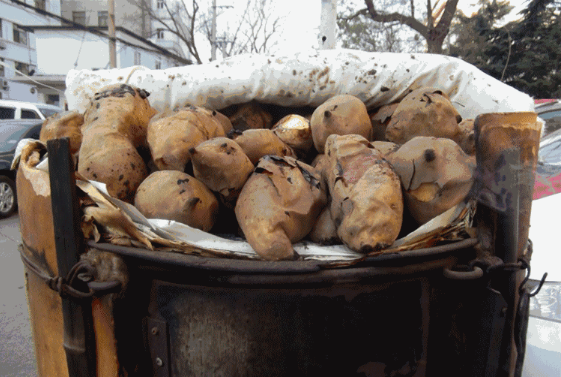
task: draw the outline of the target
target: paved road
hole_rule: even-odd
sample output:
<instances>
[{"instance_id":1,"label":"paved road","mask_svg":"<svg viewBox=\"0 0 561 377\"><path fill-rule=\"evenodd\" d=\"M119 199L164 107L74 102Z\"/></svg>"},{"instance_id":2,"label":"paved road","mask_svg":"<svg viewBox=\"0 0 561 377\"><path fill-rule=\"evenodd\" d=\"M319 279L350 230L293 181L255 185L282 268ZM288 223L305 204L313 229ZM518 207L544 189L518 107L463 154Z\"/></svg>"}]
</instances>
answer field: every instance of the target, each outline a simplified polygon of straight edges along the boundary
<instances>
[{"instance_id":1,"label":"paved road","mask_svg":"<svg viewBox=\"0 0 561 377\"><path fill-rule=\"evenodd\" d=\"M21 240L19 228L19 218L16 214L8 218L0 220L0 377L33 377L37 375L36 370L34 348L29 321L25 290L25 283L23 266L17 248Z\"/></svg>"}]
</instances>

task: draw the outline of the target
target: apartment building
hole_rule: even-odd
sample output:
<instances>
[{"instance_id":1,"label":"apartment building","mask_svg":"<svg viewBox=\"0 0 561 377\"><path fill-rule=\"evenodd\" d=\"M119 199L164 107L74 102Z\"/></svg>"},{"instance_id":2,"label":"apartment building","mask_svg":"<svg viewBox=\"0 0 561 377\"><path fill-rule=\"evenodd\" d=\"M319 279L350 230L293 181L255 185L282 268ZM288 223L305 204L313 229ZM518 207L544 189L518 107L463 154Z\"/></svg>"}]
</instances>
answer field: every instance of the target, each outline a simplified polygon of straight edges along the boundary
<instances>
[{"instance_id":1,"label":"apartment building","mask_svg":"<svg viewBox=\"0 0 561 377\"><path fill-rule=\"evenodd\" d=\"M35 102L39 101L39 93L36 83L23 83L12 80L22 74L31 76L37 72L38 66L36 49L37 43L35 34L26 29L25 25L31 24L36 25L53 26L60 25L60 20L47 16L46 12L60 16L61 12L60 5L60 0L24 0L19 3L8 0L0 0L0 99L15 99L24 101Z\"/></svg>"},{"instance_id":2,"label":"apartment building","mask_svg":"<svg viewBox=\"0 0 561 377\"><path fill-rule=\"evenodd\" d=\"M73 5L77 9L82 9L83 3L57 0L0 0L0 98L53 104L64 107L65 78L70 69L109 69L109 60L108 17L106 11L93 9L104 9L99 1L98 7L93 7L98 2L85 0L88 10L62 11L60 5L68 6ZM155 43L157 36L146 38L141 35L150 36L150 25L143 27L141 13L135 13L135 8L131 6L127 11L120 8L122 25L116 22L116 58L117 68L124 68L136 65L141 65L153 69L161 69L190 64L174 41L167 41L170 45L178 48L171 48L164 43ZM66 19L63 15L69 15L70 19Z\"/></svg>"},{"instance_id":3,"label":"apartment building","mask_svg":"<svg viewBox=\"0 0 561 377\"><path fill-rule=\"evenodd\" d=\"M179 38L165 29L165 27L156 19L159 19L165 22L172 22L167 16L166 1L172 2L175 0L121 0L115 2L115 25L119 26L164 48L176 55L189 59L181 45ZM62 16L75 22L87 26L97 26L102 27L108 24L108 0L64 0L62 3ZM158 18L151 17L152 14Z\"/></svg>"}]
</instances>

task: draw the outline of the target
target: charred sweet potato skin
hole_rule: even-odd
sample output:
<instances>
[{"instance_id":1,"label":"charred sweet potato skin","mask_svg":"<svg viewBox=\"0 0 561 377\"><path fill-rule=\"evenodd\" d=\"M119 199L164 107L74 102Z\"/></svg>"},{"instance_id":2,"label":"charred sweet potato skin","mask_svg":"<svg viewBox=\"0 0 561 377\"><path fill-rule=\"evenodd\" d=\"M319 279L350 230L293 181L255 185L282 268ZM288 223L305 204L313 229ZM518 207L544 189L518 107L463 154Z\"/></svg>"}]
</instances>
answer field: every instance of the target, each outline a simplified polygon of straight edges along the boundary
<instances>
[{"instance_id":1,"label":"charred sweet potato skin","mask_svg":"<svg viewBox=\"0 0 561 377\"><path fill-rule=\"evenodd\" d=\"M95 95L84 115L84 124L82 128L83 138L79 153L78 171L86 178L106 183L109 194L117 198L132 203L136 190L148 173L145 163L136 148L146 144L146 133L149 120L156 112L150 105L147 99L149 94L143 90L124 84L105 87Z\"/></svg>"},{"instance_id":2,"label":"charred sweet potato skin","mask_svg":"<svg viewBox=\"0 0 561 377\"><path fill-rule=\"evenodd\" d=\"M287 260L294 259L295 255L292 244L304 238L310 231L318 216L326 203L326 198L319 176L312 167L289 157L267 156L260 161L255 170L246 183L238 199L235 209L236 218L248 242L257 253L266 260Z\"/></svg>"},{"instance_id":3,"label":"charred sweet potato skin","mask_svg":"<svg viewBox=\"0 0 561 377\"><path fill-rule=\"evenodd\" d=\"M331 199L330 210L331 216L337 230L338 237L350 248L356 251L364 253L380 250L392 244L397 238L401 229L403 218L403 200L400 180L397 174L379 151L372 147L368 140L358 135L330 135L326 142L326 153L328 160L326 178Z\"/></svg>"},{"instance_id":4,"label":"charred sweet potato skin","mask_svg":"<svg viewBox=\"0 0 561 377\"><path fill-rule=\"evenodd\" d=\"M403 144L417 136L424 136L444 138L449 138L459 143L462 136L462 132L459 125L462 119L458 112L450 101L448 96L439 89L427 87L423 87L413 91L407 95L399 104L395 110L387 127L385 135L387 140L399 144Z\"/></svg>"}]
</instances>

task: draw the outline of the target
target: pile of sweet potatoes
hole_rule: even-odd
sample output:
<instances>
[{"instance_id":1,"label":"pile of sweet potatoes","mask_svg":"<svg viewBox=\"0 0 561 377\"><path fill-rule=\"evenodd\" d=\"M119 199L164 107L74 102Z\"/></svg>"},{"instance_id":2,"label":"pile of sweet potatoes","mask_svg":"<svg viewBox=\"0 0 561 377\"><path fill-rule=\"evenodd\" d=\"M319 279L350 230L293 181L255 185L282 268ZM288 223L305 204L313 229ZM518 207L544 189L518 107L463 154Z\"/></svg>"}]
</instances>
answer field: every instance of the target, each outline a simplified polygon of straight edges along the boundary
<instances>
[{"instance_id":1,"label":"pile of sweet potatoes","mask_svg":"<svg viewBox=\"0 0 561 377\"><path fill-rule=\"evenodd\" d=\"M132 204L147 217L175 220L208 232L241 235L262 258L269 260L289 260L298 258L291 245L305 239L322 244L344 244L353 250L364 253L386 249L403 233L430 220L465 199L472 185L474 168L473 121L462 119L444 92L434 88L420 88L411 92L399 102L376 109L367 109L363 102L351 95L334 96L316 108L287 108L253 102L224 109L209 109L188 105L159 113L150 106L147 91L125 84L107 86L94 95L84 115L73 112L46 120L40 139L69 136L78 160L77 169L83 177L105 183L110 195Z\"/></svg>"}]
</instances>

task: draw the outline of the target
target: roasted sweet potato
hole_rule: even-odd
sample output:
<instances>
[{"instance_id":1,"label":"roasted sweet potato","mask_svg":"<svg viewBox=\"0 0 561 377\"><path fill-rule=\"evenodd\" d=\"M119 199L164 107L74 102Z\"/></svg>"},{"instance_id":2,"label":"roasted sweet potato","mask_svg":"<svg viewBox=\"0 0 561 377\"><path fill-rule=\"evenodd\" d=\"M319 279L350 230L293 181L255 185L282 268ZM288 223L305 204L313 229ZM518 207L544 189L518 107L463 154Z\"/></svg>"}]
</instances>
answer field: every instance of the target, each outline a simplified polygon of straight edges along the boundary
<instances>
[{"instance_id":1,"label":"roasted sweet potato","mask_svg":"<svg viewBox=\"0 0 561 377\"><path fill-rule=\"evenodd\" d=\"M152 108L147 100L149 93L144 90L125 84L115 84L103 88L100 92L96 93L89 107L84 114L83 135L90 129L105 129L108 133L113 132L119 133L131 141L134 147L138 147L146 144L146 138L148 122L158 112Z\"/></svg>"},{"instance_id":2,"label":"roasted sweet potato","mask_svg":"<svg viewBox=\"0 0 561 377\"><path fill-rule=\"evenodd\" d=\"M331 202L330 209L332 218L337 229L337 234L348 247L356 251L366 253L382 249L392 244L399 234L403 218L403 199L399 178L387 161L384 160L382 154L371 146L367 139L357 135L348 135L344 136L332 135L327 139L325 146L329 162L327 178Z\"/></svg>"},{"instance_id":3,"label":"roasted sweet potato","mask_svg":"<svg viewBox=\"0 0 561 377\"><path fill-rule=\"evenodd\" d=\"M266 155L273 155L281 157L286 156L295 157L295 154L291 147L284 143L281 139L277 137L273 131L268 129L249 129L240 134L235 133L231 134L234 141L241 147L243 151L249 158L253 164L257 164L260 158Z\"/></svg>"},{"instance_id":4,"label":"roasted sweet potato","mask_svg":"<svg viewBox=\"0 0 561 377\"><path fill-rule=\"evenodd\" d=\"M458 143L464 152L469 155L475 155L475 144L474 125L475 119L466 119L461 121L459 125L461 130L462 134L461 134L459 143Z\"/></svg>"},{"instance_id":5,"label":"roasted sweet potato","mask_svg":"<svg viewBox=\"0 0 561 377\"><path fill-rule=\"evenodd\" d=\"M343 215L336 232L348 247L356 251L364 253L381 250L391 245L398 237L403 219L403 198L399 178L387 161L380 159L364 173L354 186L348 198L343 201L342 206Z\"/></svg>"},{"instance_id":6,"label":"roasted sweet potato","mask_svg":"<svg viewBox=\"0 0 561 377\"><path fill-rule=\"evenodd\" d=\"M459 124L462 119L458 112L454 107L445 93L438 89L428 87L424 87L413 91L404 97L395 110L387 127L385 136L387 140L399 144L403 144L417 136L430 136L442 138L449 138L457 142L459 141L462 133Z\"/></svg>"},{"instance_id":7,"label":"roasted sweet potato","mask_svg":"<svg viewBox=\"0 0 561 377\"><path fill-rule=\"evenodd\" d=\"M342 201L349 196L349 192L352 187L370 166L374 165L377 160L381 158L381 154L371 146L368 140L359 135L331 135L325 144L327 160L323 162L322 170L325 176L325 180L328 186L329 192L331 199L331 213L334 219L341 219L343 215L342 212Z\"/></svg>"},{"instance_id":8,"label":"roasted sweet potato","mask_svg":"<svg viewBox=\"0 0 561 377\"><path fill-rule=\"evenodd\" d=\"M84 124L82 128L83 138L79 153L78 171L86 178L106 183L109 194L127 202L132 202L138 186L148 174L146 166L136 148L145 145L147 125L150 119L156 112L150 105L147 99L149 94L145 91L125 84L107 86L95 95L84 115Z\"/></svg>"},{"instance_id":9,"label":"roasted sweet potato","mask_svg":"<svg viewBox=\"0 0 561 377\"><path fill-rule=\"evenodd\" d=\"M330 134L335 134L339 135L356 134L371 140L372 128L366 107L362 101L356 97L349 95L336 95L317 107L312 116L311 121L311 128L313 140L315 147L319 153L324 153L325 143Z\"/></svg>"},{"instance_id":10,"label":"roasted sweet potato","mask_svg":"<svg viewBox=\"0 0 561 377\"><path fill-rule=\"evenodd\" d=\"M310 126L310 121L300 115L292 114L284 117L275 124L272 129L276 136L293 149L297 153L302 156L306 156L314 146Z\"/></svg>"},{"instance_id":11,"label":"roasted sweet potato","mask_svg":"<svg viewBox=\"0 0 561 377\"><path fill-rule=\"evenodd\" d=\"M59 138L68 137L70 144L70 152L73 154L79 151L82 141L82 133L81 128L84 122L84 118L83 115L76 111L68 111L66 112L56 114L46 119L43 123L40 133L40 140L46 143L49 140Z\"/></svg>"},{"instance_id":12,"label":"roasted sweet potato","mask_svg":"<svg viewBox=\"0 0 561 377\"><path fill-rule=\"evenodd\" d=\"M342 243L337 233L337 228L332 218L329 206L326 206L321 213L309 234L309 238L314 242L321 245L333 245Z\"/></svg>"},{"instance_id":13,"label":"roasted sweet potato","mask_svg":"<svg viewBox=\"0 0 561 377\"><path fill-rule=\"evenodd\" d=\"M237 198L243 186L252 172L253 172L254 166L238 144L233 140L223 137L219 137L206 141L191 149L190 151L193 167L194 176L207 186L211 190L220 194L226 204L234 205Z\"/></svg>"},{"instance_id":14,"label":"roasted sweet potato","mask_svg":"<svg viewBox=\"0 0 561 377\"><path fill-rule=\"evenodd\" d=\"M168 171L158 171L151 174L142 182L137 191L134 201L135 206L146 218L154 218L174 220L208 232L213 226L218 215L219 203L215 196L205 185L195 178L183 172L170 170Z\"/></svg>"},{"instance_id":15,"label":"roasted sweet potato","mask_svg":"<svg viewBox=\"0 0 561 377\"><path fill-rule=\"evenodd\" d=\"M244 131L250 129L270 129L273 124L273 118L271 114L265 110L262 106L255 102L250 102L243 105L232 115L229 118L234 129L240 131Z\"/></svg>"},{"instance_id":16,"label":"roasted sweet potato","mask_svg":"<svg viewBox=\"0 0 561 377\"><path fill-rule=\"evenodd\" d=\"M469 156L452 140L445 138L423 137L416 137L403 145L395 152L386 157L400 177L403 186L406 205L412 216L419 224L423 224L464 200L471 188L473 181L473 174L475 167L474 158Z\"/></svg>"},{"instance_id":17,"label":"roasted sweet potato","mask_svg":"<svg viewBox=\"0 0 561 377\"><path fill-rule=\"evenodd\" d=\"M187 105L182 107L188 109L194 109L199 111L207 115L213 119L221 125L224 131L224 134L226 134L232 130L233 128L232 124L229 118L220 112L219 111L207 109L203 107L198 107L190 105ZM175 111L182 109L178 108Z\"/></svg>"},{"instance_id":18,"label":"roasted sweet potato","mask_svg":"<svg viewBox=\"0 0 561 377\"><path fill-rule=\"evenodd\" d=\"M386 129L391 119L391 117L395 111L399 103L394 103L392 104L384 105L370 115L370 118L372 126L372 141L386 141Z\"/></svg>"},{"instance_id":19,"label":"roasted sweet potato","mask_svg":"<svg viewBox=\"0 0 561 377\"><path fill-rule=\"evenodd\" d=\"M191 158L189 150L204 141L217 137L225 136L224 128L217 120L212 117L211 112L205 109L191 106L181 109L166 117L159 118L149 124L148 127L147 139L155 165L161 170L173 170L184 171Z\"/></svg>"},{"instance_id":20,"label":"roasted sweet potato","mask_svg":"<svg viewBox=\"0 0 561 377\"><path fill-rule=\"evenodd\" d=\"M321 186L319 176L312 167L289 157L267 156L261 159L255 170L242 189L235 208L236 218L248 242L261 257L268 260L279 260L294 259L295 255L292 244L302 239L309 233L326 203L325 193Z\"/></svg>"},{"instance_id":21,"label":"roasted sweet potato","mask_svg":"<svg viewBox=\"0 0 561 377\"><path fill-rule=\"evenodd\" d=\"M370 143L372 147L373 147L379 151L384 156L393 152L399 148L399 145L391 142L383 141L374 141Z\"/></svg>"}]
</instances>

